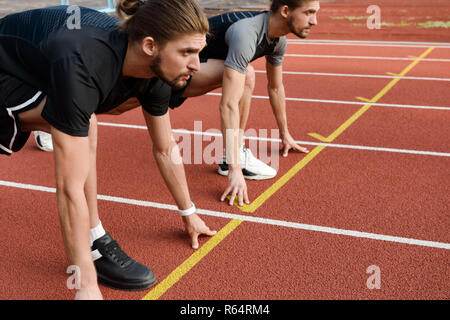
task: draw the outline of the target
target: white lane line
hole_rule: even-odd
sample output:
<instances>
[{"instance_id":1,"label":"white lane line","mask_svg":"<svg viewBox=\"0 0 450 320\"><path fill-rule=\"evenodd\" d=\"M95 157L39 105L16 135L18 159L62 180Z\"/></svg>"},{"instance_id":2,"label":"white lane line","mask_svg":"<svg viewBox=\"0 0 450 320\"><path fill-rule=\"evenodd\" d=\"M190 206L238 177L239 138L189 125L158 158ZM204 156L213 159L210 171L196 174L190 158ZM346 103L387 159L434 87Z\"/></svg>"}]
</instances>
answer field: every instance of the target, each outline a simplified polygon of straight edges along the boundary
<instances>
[{"instance_id":1,"label":"white lane line","mask_svg":"<svg viewBox=\"0 0 450 320\"><path fill-rule=\"evenodd\" d=\"M301 72L283 71L283 74L290 75L306 75L319 76L342 77L346 77L369 78L392 79L400 78L406 80L414 80L437 81L450 81L450 78L445 78L423 77L415 77L405 76L401 77L397 76L381 75L356 74L329 73L307 72ZM267 72L263 70L255 70L256 73L261 73L265 74Z\"/></svg>"},{"instance_id":2,"label":"white lane line","mask_svg":"<svg viewBox=\"0 0 450 320\"><path fill-rule=\"evenodd\" d=\"M356 40L334 40L304 39L288 39L288 43L297 44L309 44L313 45L317 44L324 45L348 45L359 46L357 45L366 46L364 45L373 46L398 46L407 48L412 46L425 47L429 47L433 46L439 48L450 48L450 43L444 42L421 42L399 41L378 41Z\"/></svg>"},{"instance_id":3,"label":"white lane line","mask_svg":"<svg viewBox=\"0 0 450 320\"><path fill-rule=\"evenodd\" d=\"M285 99L286 101L305 102L322 103L333 104L337 104L356 105L363 106L367 104L367 102L350 101L336 100L312 99L300 98L294 98L286 97ZM374 103L369 103L373 106L380 107L400 108L415 109L438 110L450 110L450 107L434 106L409 105L399 104ZM256 99L260 99L269 100L268 96L253 95L252 98ZM210 92L205 95L214 96L221 96L223 93L214 92Z\"/></svg>"},{"instance_id":4,"label":"white lane line","mask_svg":"<svg viewBox=\"0 0 450 320\"><path fill-rule=\"evenodd\" d=\"M344 46L367 47L382 47L405 48L428 48L432 46L435 46L437 50L438 49L450 49L450 46L440 45L442 46L431 45L412 45L404 44L406 45L396 44L381 44L359 43L321 43L317 42L311 43L297 42L289 41L288 39L288 44L291 45L305 45L338 46Z\"/></svg>"},{"instance_id":5,"label":"white lane line","mask_svg":"<svg viewBox=\"0 0 450 320\"><path fill-rule=\"evenodd\" d=\"M295 229L319 232L374 240L390 242L429 247L450 250L450 244L446 243L408 238L370 233L351 230L342 229L292 222L273 219L255 217L201 209L197 209L197 214L230 219L235 219L250 222ZM112 196L98 195L98 199L106 201L142 207L149 207L173 211L177 211L177 207L173 205L145 201ZM0 180L1 186L51 193L56 193L56 189L47 187L19 183Z\"/></svg>"},{"instance_id":6,"label":"white lane line","mask_svg":"<svg viewBox=\"0 0 450 320\"><path fill-rule=\"evenodd\" d=\"M387 57L365 56L356 56L334 55L319 55L297 54L285 54L286 57L293 57L312 58L316 58L339 59L350 59L377 60L381 60L404 61L414 61L418 59L416 58L402 57ZM440 59L424 58L419 61L428 62L450 62L450 59Z\"/></svg>"},{"instance_id":7,"label":"white lane line","mask_svg":"<svg viewBox=\"0 0 450 320\"><path fill-rule=\"evenodd\" d=\"M376 151L396 153L410 154L419 155L438 156L443 157L450 157L450 153L437 152L429 151L425 151L406 149L375 147L355 145L334 144L330 143L323 143L307 141L302 141L300 140L295 143L306 145L321 146L339 148L360 150L371 151ZM206 136L217 137L222 137L222 134L218 133L208 132L193 131L182 129L172 129L174 133ZM101 126L116 127L132 129L147 130L146 126L135 125L103 122L97 122ZM281 142L280 139L265 138L261 137L243 136L247 140L252 140L274 142Z\"/></svg>"}]
</instances>

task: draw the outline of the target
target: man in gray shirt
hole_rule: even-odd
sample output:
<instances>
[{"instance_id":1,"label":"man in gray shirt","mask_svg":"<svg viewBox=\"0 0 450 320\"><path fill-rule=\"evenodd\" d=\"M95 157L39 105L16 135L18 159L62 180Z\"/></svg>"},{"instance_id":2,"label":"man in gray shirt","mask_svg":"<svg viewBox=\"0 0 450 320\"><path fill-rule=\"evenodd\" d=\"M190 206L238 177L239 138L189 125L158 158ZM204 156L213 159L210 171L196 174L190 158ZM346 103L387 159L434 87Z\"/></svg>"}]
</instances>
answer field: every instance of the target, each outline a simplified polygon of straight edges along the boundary
<instances>
[{"instance_id":1,"label":"man in gray shirt","mask_svg":"<svg viewBox=\"0 0 450 320\"><path fill-rule=\"evenodd\" d=\"M222 87L222 95L220 106L221 122L226 151L223 162L219 164L219 174L228 175L228 186L221 198L222 202L229 195L229 204L232 205L237 195L238 204L249 203L246 184L244 178L258 180L273 178L277 174L275 170L253 156L250 150L243 146L243 134L248 118L252 95L255 84L255 71L249 63L265 55L269 98L280 132L283 156L286 157L290 149L305 153L310 152L297 144L290 134L287 125L285 95L282 76L282 64L287 42L286 35L292 33L301 38L306 38L311 28L317 24L316 15L320 8L319 0L272 0L270 11L259 12L253 11L230 12L209 19L211 36L209 37L207 47L200 53L201 67L184 89L173 91L170 106L174 108L180 106L186 98L202 95L215 89Z\"/></svg>"}]
</instances>

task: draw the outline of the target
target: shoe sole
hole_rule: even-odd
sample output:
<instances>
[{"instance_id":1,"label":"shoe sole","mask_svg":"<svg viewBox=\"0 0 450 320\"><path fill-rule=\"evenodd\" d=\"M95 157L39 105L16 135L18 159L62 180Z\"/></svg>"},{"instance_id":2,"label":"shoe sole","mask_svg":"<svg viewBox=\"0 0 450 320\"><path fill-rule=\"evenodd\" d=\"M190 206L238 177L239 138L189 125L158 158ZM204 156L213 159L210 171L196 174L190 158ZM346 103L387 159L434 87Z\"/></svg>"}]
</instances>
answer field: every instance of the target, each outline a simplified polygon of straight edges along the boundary
<instances>
[{"instance_id":1,"label":"shoe sole","mask_svg":"<svg viewBox=\"0 0 450 320\"><path fill-rule=\"evenodd\" d=\"M252 176L247 175L244 174L244 178L248 180L265 180L274 178L276 175L276 174L272 176L254 175ZM223 176L228 176L228 170L221 170L219 166L218 173L219 174Z\"/></svg>"},{"instance_id":2,"label":"shoe sole","mask_svg":"<svg viewBox=\"0 0 450 320\"><path fill-rule=\"evenodd\" d=\"M110 279L99 274L97 275L98 283L100 284L113 289L127 291L139 291L147 289L151 287L157 283L157 281L156 277L154 277L148 281L147 282L132 284L134 283L128 283L118 282L112 279Z\"/></svg>"}]
</instances>

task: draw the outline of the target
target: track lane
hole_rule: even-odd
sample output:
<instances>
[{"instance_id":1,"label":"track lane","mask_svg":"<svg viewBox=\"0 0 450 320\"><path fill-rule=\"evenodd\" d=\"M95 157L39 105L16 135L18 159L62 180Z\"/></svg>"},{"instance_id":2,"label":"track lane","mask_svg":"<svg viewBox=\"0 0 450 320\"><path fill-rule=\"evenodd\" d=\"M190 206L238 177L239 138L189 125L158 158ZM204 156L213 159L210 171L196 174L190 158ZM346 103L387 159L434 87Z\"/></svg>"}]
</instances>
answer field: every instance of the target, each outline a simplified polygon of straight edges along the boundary
<instances>
[{"instance_id":1,"label":"track lane","mask_svg":"<svg viewBox=\"0 0 450 320\"><path fill-rule=\"evenodd\" d=\"M149 140L147 136L148 134L144 131L139 134L137 133L124 133L116 129L115 134L110 134L110 132L102 128L101 130L105 134L101 139L101 144L105 146L101 150L101 155L99 160L101 164L105 165L104 169L101 169L100 174L102 177L99 188L103 188L102 191L113 191L115 185L117 190L118 188L121 192L131 185L132 192L136 192L137 195L142 195L145 197L153 196L152 192L153 188L148 189L144 188L138 188L133 186L134 184L139 186L143 183L148 183L148 181L153 181L154 173L153 169L147 169L147 167L151 161L151 157L149 157L148 148L146 152L144 145L148 145ZM149 221L148 210L143 210L143 214L136 218L136 220L129 221L130 223L125 226L122 222L129 219L129 213L127 213L126 208L117 214L117 211L120 206L107 204L103 209L107 212L114 212L114 217L107 217L115 220L117 215L117 219L116 223L110 225L109 228L115 232L115 234L119 234L122 243L135 249L131 249L131 252L137 253L138 255L148 251L148 247L139 246L135 248L136 245L142 237L144 231L146 235L149 229L143 227L148 225L145 222ZM48 154L46 155L38 151L34 151L32 142L29 142L28 148L24 156L26 160L22 162L29 166L33 166L33 162L38 162L34 164L35 169L32 174L24 178L30 181L35 181L32 179L49 179L43 181L51 181L51 176L48 172L52 169L48 162ZM211 180L208 180L208 186L211 181L218 181L217 176L213 170L204 165L198 166L187 166L187 173L194 172L189 170L199 169L192 176L195 181L192 181L196 187L192 188L196 190L199 188L198 195L200 196L205 192L200 192L205 185L205 181L201 179L197 179L194 177L202 177L206 170L211 173ZM131 160L133 165L133 167L128 177L126 176L125 171L123 174L112 177L111 172L119 173L123 166L127 164L130 160L125 158L121 153L125 151L128 147L135 151L138 148L145 149L140 151L136 158ZM188 287L183 286L184 282L183 281L193 282L202 281L204 277L198 278L193 274L188 277L184 277L182 281L171 289L165 297L169 297L173 293L176 295L181 288L182 292L177 297L186 297L191 293L196 294L191 291L186 292L186 288L192 288L192 286ZM264 247L268 247L267 244L262 243L257 246L255 239L249 240L248 241L247 234L255 234L255 232L250 230L249 232L241 231L244 237L242 238L236 236L237 240L233 238L239 233L233 233L232 237L228 238L224 243L226 245L231 245L236 248L240 248L232 245L234 241L241 242L251 241L252 246L252 250L259 250ZM434 274L433 279L427 282L431 284L429 288L427 284L420 285L428 289L422 292L427 292L432 296L440 297L440 284L442 284L440 281L439 276ZM159 270L157 270L158 274L166 275L181 263L181 262L186 255L182 256L184 257L178 256L175 257L171 256L166 257L170 262L170 266L165 265ZM187 127L193 123L192 118L196 118L199 115L196 111L190 114L192 120L188 120L188 114L180 114L178 118L174 115L174 123L180 124L180 127ZM110 117L122 122L122 119L131 123L139 123L143 124L141 115L137 116L138 112L132 111L131 113L118 117ZM270 185L268 181L250 184L255 192L255 194ZM9 160L1 160L0 168L3 168L0 172L11 178L15 174L8 169L8 173L3 169L7 167L2 165ZM146 171L140 179L136 181L136 174L135 173L137 169L142 169L145 165ZM217 275L217 270L222 270L219 263L217 268L211 267L211 265L207 266L207 270L214 270L216 273L216 283L220 283L219 277ZM226 183L225 179L221 179L224 180L215 187L213 185L213 190L209 195L210 197L221 189L221 183ZM157 224L151 225L156 233L161 232L161 219L158 219ZM217 116L214 121L213 117L205 122L205 125L211 123L210 127L217 127ZM195 289L201 290L203 287L203 294L209 291L204 289L208 287L215 287L208 284L198 285ZM418 263L422 265L424 260L429 264L430 259L424 258L420 255L413 259L420 262ZM234 277L238 280L240 278L242 283L242 272L239 272L238 270L236 274L228 274L228 277ZM118 292L106 290L105 297L115 297ZM216 200L209 202L204 199L200 199L202 203L213 205L218 205ZM215 257L215 254L221 255L222 252L214 250L207 258L209 259ZM340 251L346 253L353 250L357 250L354 245L350 245L346 250ZM118 296L125 298L129 298L133 296L128 293L120 293ZM408 286L408 293L413 293L420 296L420 292L412 290L414 289ZM168 199L170 196L162 192L157 195L164 199ZM157 246L163 237L157 237L152 239ZM295 159L291 155L289 158L283 160L283 165L288 165L288 159L297 160L300 159ZM238 292L244 292L246 295L250 289L250 293L255 294L251 289L245 288ZM438 259L432 258L431 261L442 261L446 258L438 255ZM41 163L36 160L41 157L45 164L43 171ZM408 254L402 255L400 261L407 261ZM169 236L166 240L166 243L173 243L174 239ZM20 165L15 170L15 172L25 172ZM221 219L214 223L219 227L220 227L223 222ZM390 290L387 297L389 298L396 295ZM186 243L183 243L182 253L185 254ZM274 297L280 292L271 290L269 293L273 293ZM199 99L194 102L197 104L203 104L202 100ZM295 185L289 186L289 190L295 190ZM317 239L323 239L318 241L325 241L323 236L318 236ZM287 288L284 292L297 292ZM314 292L320 292L318 291L310 291L310 296L314 296ZM117 188L117 181L121 180L120 187ZM323 277L323 273L320 273L316 276L319 278ZM402 288L399 284L398 286L393 286L398 289L397 292ZM431 262L427 270L432 268L433 263ZM242 268L239 268L240 263L238 263L236 268L242 271ZM312 180L316 180L317 176L313 174ZM144 259L150 261L151 257L144 257ZM261 213L266 213L262 210L258 211L258 215ZM136 232L136 225L140 228L138 232ZM182 237L182 232L178 231L179 236ZM172 230L180 230L177 226ZM119 146L120 145L122 150L117 151ZM440 274L445 274L445 268ZM363 277L368 277L363 272L362 273ZM123 146L123 141L126 141L125 146ZM22 158L22 153L17 156ZM312 257L312 262L317 261ZM345 296L346 292L342 292L342 295ZM382 246L381 251L386 250ZM342 277L342 283L346 280ZM285 255L288 260L292 259ZM338 162L342 160L339 156ZM201 269L201 266L197 268L195 270ZM418 280L420 277L420 272L417 278ZM298 236L296 232L294 238ZM325 179L329 179L329 176L324 178ZM112 141L111 136L115 139ZM110 160L114 158L114 162ZM285 265L289 266L289 262ZM250 272L250 268L246 269ZM234 298L239 295L237 293ZM247 224L242 225L247 227ZM252 260L249 256L249 261ZM254 287L255 284L251 281ZM236 212L238 210L233 208ZM132 234L134 238L130 237ZM393 271L395 269L388 269ZM14 195L10 198L13 199ZM210 114L208 112L204 114ZM144 172L143 170L138 172ZM264 241L267 241L265 237ZM272 243L276 243L273 240ZM338 243L342 243L340 240ZM220 259L216 260L220 262ZM419 268L415 268L416 271ZM398 273L398 270L394 271ZM230 293L232 291L226 291ZM353 296L349 297L353 299ZM170 233L167 233L166 236Z\"/></svg>"},{"instance_id":2,"label":"track lane","mask_svg":"<svg viewBox=\"0 0 450 320\"><path fill-rule=\"evenodd\" d=\"M448 267L444 262L449 253L444 250L432 249L360 239L273 227L249 223L244 223L192 270L189 275L183 278L161 297L162 300L182 299L195 300L199 299L228 300L244 299L261 300L370 299L370 300L389 299L446 299L449 280L443 275L448 274ZM379 265L381 273L381 290L369 290L365 284L370 275L365 272L370 265Z\"/></svg>"}]
</instances>

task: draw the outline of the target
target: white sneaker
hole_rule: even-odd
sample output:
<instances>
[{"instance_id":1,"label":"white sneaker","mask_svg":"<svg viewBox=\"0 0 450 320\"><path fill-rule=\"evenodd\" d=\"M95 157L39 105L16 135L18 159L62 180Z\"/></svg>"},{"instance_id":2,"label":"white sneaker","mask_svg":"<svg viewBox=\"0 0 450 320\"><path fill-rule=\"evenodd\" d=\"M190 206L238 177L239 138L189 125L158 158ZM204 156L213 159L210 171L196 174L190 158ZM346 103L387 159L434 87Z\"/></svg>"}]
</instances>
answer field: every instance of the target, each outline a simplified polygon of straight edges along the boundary
<instances>
[{"instance_id":1,"label":"white sneaker","mask_svg":"<svg viewBox=\"0 0 450 320\"><path fill-rule=\"evenodd\" d=\"M251 180L261 180L270 179L276 176L277 172L276 170L255 157L250 150L242 146L240 149L240 161L244 178ZM228 176L228 165L224 159L219 165L218 173L224 176Z\"/></svg>"},{"instance_id":2,"label":"white sneaker","mask_svg":"<svg viewBox=\"0 0 450 320\"><path fill-rule=\"evenodd\" d=\"M52 138L51 134L45 133L47 132L37 131L33 131L34 137L35 135L35 140L37 145L40 150L49 152L53 151L53 147Z\"/></svg>"}]
</instances>

